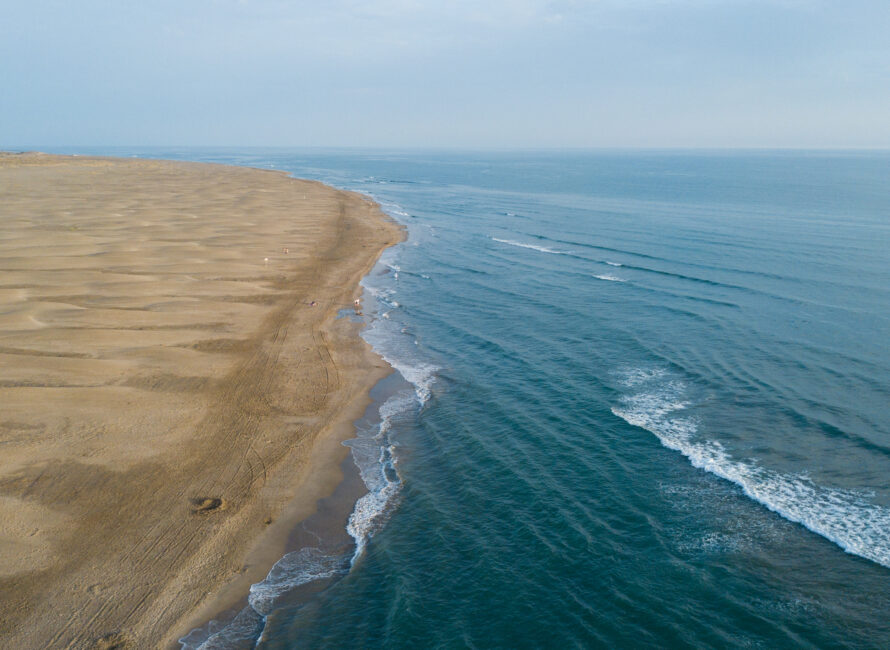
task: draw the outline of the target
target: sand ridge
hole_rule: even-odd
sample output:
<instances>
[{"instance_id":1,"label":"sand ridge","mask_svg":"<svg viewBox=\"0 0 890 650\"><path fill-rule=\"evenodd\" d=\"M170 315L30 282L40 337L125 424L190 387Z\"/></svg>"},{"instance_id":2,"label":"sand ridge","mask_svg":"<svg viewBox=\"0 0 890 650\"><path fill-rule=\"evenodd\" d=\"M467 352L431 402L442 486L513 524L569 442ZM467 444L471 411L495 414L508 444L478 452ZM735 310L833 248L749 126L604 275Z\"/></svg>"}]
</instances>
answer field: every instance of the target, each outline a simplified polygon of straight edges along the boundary
<instances>
[{"instance_id":1,"label":"sand ridge","mask_svg":"<svg viewBox=\"0 0 890 650\"><path fill-rule=\"evenodd\" d=\"M248 549L286 509L311 513L312 504L336 483L344 448L336 444L367 403L369 386L390 371L357 335L357 325L335 315L358 295L358 283L385 247L401 240L402 231L365 197L271 171L184 162L56 156L0 153L0 603L0 639L5 647L161 647L171 645L195 612L232 580L259 579L268 567L245 565Z\"/></svg>"}]
</instances>

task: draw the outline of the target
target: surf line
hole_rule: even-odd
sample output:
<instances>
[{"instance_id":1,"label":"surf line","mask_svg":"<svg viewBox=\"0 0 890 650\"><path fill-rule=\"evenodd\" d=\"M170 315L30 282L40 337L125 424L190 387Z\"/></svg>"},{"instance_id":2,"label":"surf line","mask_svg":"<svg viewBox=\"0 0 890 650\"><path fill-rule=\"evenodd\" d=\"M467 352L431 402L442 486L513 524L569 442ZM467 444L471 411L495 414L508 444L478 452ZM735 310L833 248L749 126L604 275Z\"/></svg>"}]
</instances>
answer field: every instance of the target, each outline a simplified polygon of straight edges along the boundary
<instances>
[{"instance_id":1,"label":"surf line","mask_svg":"<svg viewBox=\"0 0 890 650\"><path fill-rule=\"evenodd\" d=\"M734 459L719 441L692 439L698 431L695 419L676 415L690 406L683 398L682 382L670 381L658 387L622 398L620 406L611 408L613 414L631 424L653 433L664 447L680 452L695 467L711 473L740 487L746 496L787 520L799 524L834 543L846 552L890 568L890 509L870 502L867 495L857 491L823 487L802 476L788 475L747 462Z\"/></svg>"}]
</instances>

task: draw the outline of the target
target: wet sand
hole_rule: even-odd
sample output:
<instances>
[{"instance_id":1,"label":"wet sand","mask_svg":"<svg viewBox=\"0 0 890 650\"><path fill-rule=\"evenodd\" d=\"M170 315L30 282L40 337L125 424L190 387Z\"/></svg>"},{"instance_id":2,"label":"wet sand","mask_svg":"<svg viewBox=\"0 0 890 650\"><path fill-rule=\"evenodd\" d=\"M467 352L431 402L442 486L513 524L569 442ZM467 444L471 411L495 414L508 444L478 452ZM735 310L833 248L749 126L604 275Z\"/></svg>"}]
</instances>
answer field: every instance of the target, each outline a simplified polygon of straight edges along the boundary
<instances>
[{"instance_id":1,"label":"wet sand","mask_svg":"<svg viewBox=\"0 0 890 650\"><path fill-rule=\"evenodd\" d=\"M299 608L317 608L319 604L315 597L349 572L351 561L356 550L355 542L345 528L358 500L369 492L351 455L340 463L343 478L330 495L318 501L315 513L293 525L284 548L274 560L287 562L290 557L297 556L296 566L304 570L307 566L320 567L310 558L325 557L324 566L333 569L330 577L314 576L309 582L297 583L303 577L300 571L290 572L290 583L285 593L275 594L273 610ZM202 620L196 620L183 640L188 648L197 647L214 633L231 624L232 628L221 631L222 643L234 647L251 647L265 627L264 618L248 604L247 594L250 584L233 583L228 590L231 596L211 601L210 606L225 602L225 609L211 612L205 608ZM354 423L356 430L378 432L381 424L380 408L391 396L400 391L414 390L414 386L405 381L399 373L392 373L378 382L369 392L372 402L367 406L363 416ZM311 555L308 560L300 554L307 552ZM239 601L233 605L232 598L239 597Z\"/></svg>"},{"instance_id":2,"label":"wet sand","mask_svg":"<svg viewBox=\"0 0 890 650\"><path fill-rule=\"evenodd\" d=\"M247 585L260 580L282 553L295 524L314 514L318 500L332 494L343 477L340 465L348 450L340 444L369 403L368 390L390 370L357 335L359 325L336 315L359 295L358 283L385 247L402 239L401 231L369 199L278 172L193 163L0 153L0 604L0 646L22 648L71 647L171 647L191 626L243 598Z\"/></svg>"}]
</instances>

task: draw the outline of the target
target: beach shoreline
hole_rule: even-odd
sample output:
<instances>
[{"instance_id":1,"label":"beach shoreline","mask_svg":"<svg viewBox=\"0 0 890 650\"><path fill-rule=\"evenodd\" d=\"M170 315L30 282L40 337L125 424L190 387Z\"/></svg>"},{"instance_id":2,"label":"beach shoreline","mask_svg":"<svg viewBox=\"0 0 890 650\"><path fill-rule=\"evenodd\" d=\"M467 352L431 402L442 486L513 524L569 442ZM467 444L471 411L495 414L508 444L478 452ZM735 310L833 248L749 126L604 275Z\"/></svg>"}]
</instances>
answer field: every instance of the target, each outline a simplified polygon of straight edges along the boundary
<instances>
[{"instance_id":1,"label":"beach shoreline","mask_svg":"<svg viewBox=\"0 0 890 650\"><path fill-rule=\"evenodd\" d=\"M276 574L271 592L263 574L256 579L243 577L229 584L194 615L178 639L184 648L196 648L212 638L211 647L236 647L262 637L269 602L273 609L298 607L307 603L350 572L356 551L356 540L347 525L360 499L368 495L369 487L363 479L358 459L354 458L352 445L370 432L379 432L385 425L381 412L391 398L414 388L397 372L392 372L380 379L369 392L370 399L362 416L353 422L341 447L350 450L340 463L341 476L331 493L317 501L315 511L307 517L296 513L280 518L279 530L274 532L270 544L260 537L250 555L247 564L263 567L275 564L269 575ZM249 601L256 596L257 586L265 594L257 610ZM284 547L280 546L282 535L287 535ZM287 567L276 573L276 568L282 565Z\"/></svg>"},{"instance_id":2,"label":"beach shoreline","mask_svg":"<svg viewBox=\"0 0 890 650\"><path fill-rule=\"evenodd\" d=\"M12 647L176 647L178 638L228 605L237 603L283 554L290 533L342 480L341 463L350 451L342 444L371 401L369 390L393 370L358 335L361 325L336 315L361 294L359 284L385 249L403 239L403 230L366 197L274 171L185 162L28 154L0 154L0 222L4 276L0 291L0 398L6 410L0 428L5 455L0 462L0 538L5 542L2 553L0 637Z\"/></svg>"}]
</instances>

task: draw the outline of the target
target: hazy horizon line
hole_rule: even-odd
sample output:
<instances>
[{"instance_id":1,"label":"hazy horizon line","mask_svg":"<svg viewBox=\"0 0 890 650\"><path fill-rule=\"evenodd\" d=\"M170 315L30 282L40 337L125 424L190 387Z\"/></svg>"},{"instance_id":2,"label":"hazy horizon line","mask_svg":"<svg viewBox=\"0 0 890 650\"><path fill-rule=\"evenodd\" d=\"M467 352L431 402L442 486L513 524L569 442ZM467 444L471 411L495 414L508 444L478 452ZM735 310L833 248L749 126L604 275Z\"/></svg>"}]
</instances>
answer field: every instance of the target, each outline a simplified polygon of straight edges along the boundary
<instances>
[{"instance_id":1,"label":"hazy horizon line","mask_svg":"<svg viewBox=\"0 0 890 650\"><path fill-rule=\"evenodd\" d=\"M557 146L502 146L477 147L434 145L427 146L411 145L283 145L229 144L99 144L56 145L44 144L18 144L14 145L0 144L0 151L7 153L55 153L51 150L85 150L89 149L124 150L142 149L147 150L180 149L207 150L270 150L289 151L394 152L496 153L537 153L658 152L856 152L890 153L890 147L886 146L709 146L579 146L575 147Z\"/></svg>"}]
</instances>

